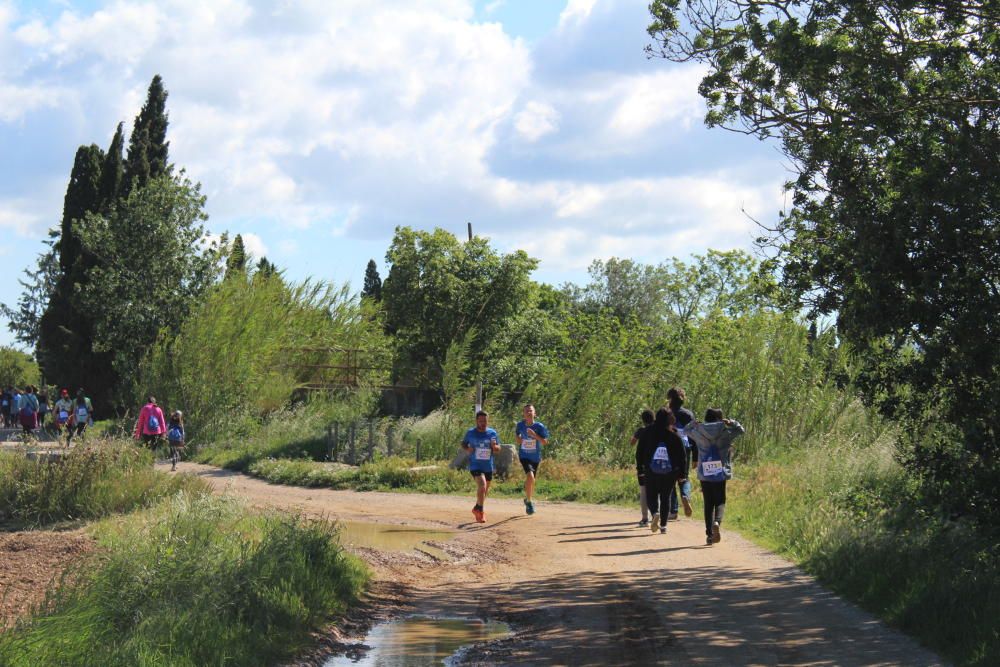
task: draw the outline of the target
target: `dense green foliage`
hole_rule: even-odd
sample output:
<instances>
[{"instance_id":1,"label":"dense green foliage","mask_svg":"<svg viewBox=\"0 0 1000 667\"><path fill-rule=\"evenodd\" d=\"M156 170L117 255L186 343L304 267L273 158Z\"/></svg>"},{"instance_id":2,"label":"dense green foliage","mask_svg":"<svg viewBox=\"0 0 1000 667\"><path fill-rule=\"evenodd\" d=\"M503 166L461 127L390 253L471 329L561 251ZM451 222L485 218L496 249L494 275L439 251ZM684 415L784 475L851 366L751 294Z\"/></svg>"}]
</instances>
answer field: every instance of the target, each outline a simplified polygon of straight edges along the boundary
<instances>
[{"instance_id":1,"label":"dense green foliage","mask_svg":"<svg viewBox=\"0 0 1000 667\"><path fill-rule=\"evenodd\" d=\"M792 184L793 207L763 239L777 249L785 287L818 315L837 314L838 331L866 360L858 380L869 400L910 422L909 468L926 480L925 496L957 512L995 523L1000 514L1000 497L994 491L1000 479L1000 402L994 389L1000 382L1000 227L1000 171L995 167L1000 145L1000 13L992 0L937 1L885 0L874 3L833 0L759 2L755 0L655 0L649 32L658 42L657 54L708 67L699 90L709 104L708 124L734 126L759 137L776 137L799 174Z\"/></svg>"},{"instance_id":2,"label":"dense green foliage","mask_svg":"<svg viewBox=\"0 0 1000 667\"><path fill-rule=\"evenodd\" d=\"M473 331L472 369L478 370L483 352L506 325L528 293L530 272L538 263L522 251L500 256L481 236L461 244L453 234L441 229L428 232L402 227L397 229L385 258L391 268L382 288L385 323L397 346L394 369L394 377L432 387L441 387L445 358L449 347Z\"/></svg>"},{"instance_id":3,"label":"dense green foliage","mask_svg":"<svg viewBox=\"0 0 1000 667\"><path fill-rule=\"evenodd\" d=\"M195 478L165 476L152 470L152 455L146 450L140 450L130 442L116 441L99 441L92 445L76 447L65 452L61 460L56 462L26 458L23 453L0 453L0 517L22 524L36 525L71 519L93 519L148 506L180 489L203 490L206 484Z\"/></svg>"},{"instance_id":4,"label":"dense green foliage","mask_svg":"<svg viewBox=\"0 0 1000 667\"><path fill-rule=\"evenodd\" d=\"M382 295L382 281L374 260L372 259L367 264L363 283L362 296L371 299L376 302L381 301Z\"/></svg>"},{"instance_id":5,"label":"dense green foliage","mask_svg":"<svg viewBox=\"0 0 1000 667\"><path fill-rule=\"evenodd\" d=\"M29 384L34 385L39 384L40 376L38 366L29 354L8 347L0 347L0 389L10 386L23 387Z\"/></svg>"},{"instance_id":6,"label":"dense green foliage","mask_svg":"<svg viewBox=\"0 0 1000 667\"><path fill-rule=\"evenodd\" d=\"M270 665L279 663L308 643L310 633L356 598L368 576L362 564L339 548L333 524L291 516L251 514L233 501L204 495L178 494L148 512L106 522L95 529L100 548L93 557L69 574L32 618L0 637L0 663L12 666L71 664L83 667Z\"/></svg>"},{"instance_id":7,"label":"dense green foliage","mask_svg":"<svg viewBox=\"0 0 1000 667\"><path fill-rule=\"evenodd\" d=\"M370 409L372 393L365 389L379 378L378 370L360 370L357 376L345 377L342 370L324 368L347 361L338 350L361 347L373 357L386 346L377 321L364 315L364 306L345 289L322 283L288 284L276 273L257 272L252 279L236 276L215 285L194 305L190 317L180 324L176 336L163 336L149 354L142 373L142 385L155 393L162 404L184 410L189 430L198 441L237 440L254 432L264 417L285 407L298 388L335 380L357 380L357 391L343 397L343 405L360 413ZM321 435L324 423L319 420L308 422Z\"/></svg>"}]
</instances>

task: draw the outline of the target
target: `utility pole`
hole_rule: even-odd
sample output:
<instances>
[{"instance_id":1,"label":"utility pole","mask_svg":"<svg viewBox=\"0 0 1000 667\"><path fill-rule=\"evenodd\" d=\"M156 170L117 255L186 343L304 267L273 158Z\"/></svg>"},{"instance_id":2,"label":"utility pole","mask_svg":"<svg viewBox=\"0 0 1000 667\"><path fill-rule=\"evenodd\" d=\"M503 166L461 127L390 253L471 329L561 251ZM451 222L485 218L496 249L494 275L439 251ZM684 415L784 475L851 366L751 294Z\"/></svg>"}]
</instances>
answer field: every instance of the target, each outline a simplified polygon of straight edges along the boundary
<instances>
[{"instance_id":1,"label":"utility pole","mask_svg":"<svg viewBox=\"0 0 1000 667\"><path fill-rule=\"evenodd\" d=\"M467 222L468 234L468 240L471 241L473 237L472 226L471 222Z\"/></svg>"}]
</instances>

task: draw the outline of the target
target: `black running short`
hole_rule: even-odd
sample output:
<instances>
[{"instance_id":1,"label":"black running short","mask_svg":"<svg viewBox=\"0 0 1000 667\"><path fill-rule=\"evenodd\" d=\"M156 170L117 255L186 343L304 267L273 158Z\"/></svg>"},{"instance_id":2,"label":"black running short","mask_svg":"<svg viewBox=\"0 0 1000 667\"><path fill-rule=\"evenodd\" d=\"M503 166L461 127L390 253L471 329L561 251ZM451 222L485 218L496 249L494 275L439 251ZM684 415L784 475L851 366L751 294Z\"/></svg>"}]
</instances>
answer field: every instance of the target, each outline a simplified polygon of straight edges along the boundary
<instances>
[{"instance_id":1,"label":"black running short","mask_svg":"<svg viewBox=\"0 0 1000 667\"><path fill-rule=\"evenodd\" d=\"M540 463L529 459L519 458L520 462L526 475L529 471L537 475L537 471Z\"/></svg>"},{"instance_id":2,"label":"black running short","mask_svg":"<svg viewBox=\"0 0 1000 667\"><path fill-rule=\"evenodd\" d=\"M474 471L470 471L473 478L477 477L481 475L484 476L487 482L491 482L493 478L493 472Z\"/></svg>"}]
</instances>

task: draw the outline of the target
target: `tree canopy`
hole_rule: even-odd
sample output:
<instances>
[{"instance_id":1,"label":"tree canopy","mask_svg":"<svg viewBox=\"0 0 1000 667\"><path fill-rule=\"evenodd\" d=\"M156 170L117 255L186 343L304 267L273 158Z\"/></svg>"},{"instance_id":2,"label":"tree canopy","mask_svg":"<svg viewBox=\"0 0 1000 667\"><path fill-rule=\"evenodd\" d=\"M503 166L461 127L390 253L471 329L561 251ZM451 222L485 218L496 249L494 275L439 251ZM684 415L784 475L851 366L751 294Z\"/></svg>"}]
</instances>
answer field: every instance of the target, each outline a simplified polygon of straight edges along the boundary
<instances>
[{"instance_id":1,"label":"tree canopy","mask_svg":"<svg viewBox=\"0 0 1000 667\"><path fill-rule=\"evenodd\" d=\"M1000 479L1000 448L996 428L1000 406L994 390L1000 379L1000 331L995 314L1000 306L1000 79L1000 15L994 1L897 0L863 3L846 0L779 1L733 0L653 0L650 34L657 42L649 51L677 61L694 61L708 68L699 90L708 103L707 122L766 138L775 136L799 173L790 185L793 206L760 240L776 250L784 286L815 315L835 315L840 333L868 358L861 379L868 395L893 414L911 417L922 435L914 443L912 463L950 505L963 512L1000 508L992 490Z\"/></svg>"}]
</instances>

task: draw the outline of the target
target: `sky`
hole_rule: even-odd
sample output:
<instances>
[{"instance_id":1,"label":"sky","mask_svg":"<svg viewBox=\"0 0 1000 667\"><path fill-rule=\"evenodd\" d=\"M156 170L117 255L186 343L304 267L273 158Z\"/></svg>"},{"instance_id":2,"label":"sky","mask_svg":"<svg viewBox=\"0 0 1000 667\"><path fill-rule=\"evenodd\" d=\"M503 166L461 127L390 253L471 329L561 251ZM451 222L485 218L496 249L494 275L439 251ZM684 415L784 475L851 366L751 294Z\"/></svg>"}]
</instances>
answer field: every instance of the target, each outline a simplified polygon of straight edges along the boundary
<instances>
[{"instance_id":1,"label":"sky","mask_svg":"<svg viewBox=\"0 0 1000 667\"><path fill-rule=\"evenodd\" d=\"M464 239L468 222L502 252L523 249L541 262L533 278L553 284L586 282L590 262L617 256L651 264L712 249L752 249L759 222L773 221L786 203L782 183L790 177L776 145L704 125L705 104L696 91L703 69L647 57L648 0L282 0L264 3L235 0L0 0L0 275L0 302L13 306L22 290L16 281L34 264L50 228L57 227L75 150L83 143L108 147L118 121L129 131L155 73L168 89L170 160L203 186L210 233L241 233L251 254L266 257L297 281L311 276L360 289L367 261L373 258L386 278L385 253L396 227L443 228ZM14 344L5 320L0 320L0 345Z\"/></svg>"}]
</instances>

